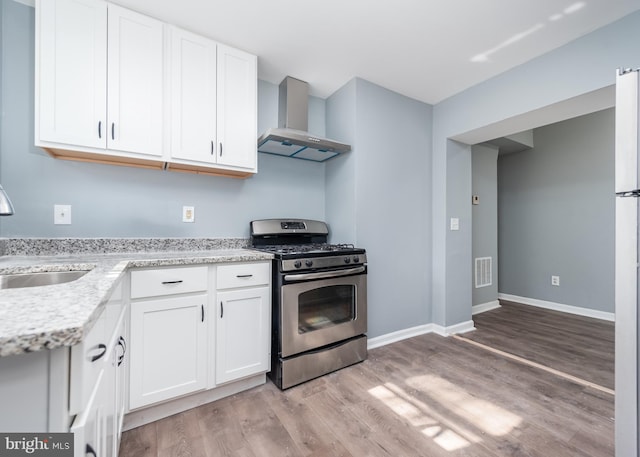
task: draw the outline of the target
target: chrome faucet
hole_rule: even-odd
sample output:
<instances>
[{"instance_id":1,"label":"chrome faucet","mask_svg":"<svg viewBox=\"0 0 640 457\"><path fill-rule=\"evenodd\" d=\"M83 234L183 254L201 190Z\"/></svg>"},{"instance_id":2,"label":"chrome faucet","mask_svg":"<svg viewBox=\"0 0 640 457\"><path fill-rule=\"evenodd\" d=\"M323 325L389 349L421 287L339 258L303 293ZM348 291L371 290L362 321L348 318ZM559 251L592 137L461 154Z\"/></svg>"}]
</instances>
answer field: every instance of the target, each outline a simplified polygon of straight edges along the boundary
<instances>
[{"instance_id":1,"label":"chrome faucet","mask_svg":"<svg viewBox=\"0 0 640 457\"><path fill-rule=\"evenodd\" d=\"M8 216L14 214L14 209L10 199L0 184L0 216Z\"/></svg>"}]
</instances>

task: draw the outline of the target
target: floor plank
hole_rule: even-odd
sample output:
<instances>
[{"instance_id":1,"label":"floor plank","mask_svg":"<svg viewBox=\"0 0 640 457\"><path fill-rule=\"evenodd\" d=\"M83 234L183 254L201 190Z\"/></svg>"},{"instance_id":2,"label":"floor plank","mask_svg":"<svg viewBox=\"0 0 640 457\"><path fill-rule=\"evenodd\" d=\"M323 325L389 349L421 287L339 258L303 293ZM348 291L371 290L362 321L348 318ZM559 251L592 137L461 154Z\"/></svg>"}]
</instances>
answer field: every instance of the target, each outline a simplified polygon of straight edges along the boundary
<instances>
[{"instance_id":1,"label":"floor plank","mask_svg":"<svg viewBox=\"0 0 640 457\"><path fill-rule=\"evenodd\" d=\"M613 324L505 302L502 308L474 316L478 330L462 335L466 340L427 334L371 350L366 361L282 392L270 383L127 432L123 436L120 457L240 456L245 457L273 456L318 457L402 456L465 457L520 456L576 456L607 457L613 455L614 416L612 395L472 345L469 339L605 386L613 386Z\"/></svg>"}]
</instances>

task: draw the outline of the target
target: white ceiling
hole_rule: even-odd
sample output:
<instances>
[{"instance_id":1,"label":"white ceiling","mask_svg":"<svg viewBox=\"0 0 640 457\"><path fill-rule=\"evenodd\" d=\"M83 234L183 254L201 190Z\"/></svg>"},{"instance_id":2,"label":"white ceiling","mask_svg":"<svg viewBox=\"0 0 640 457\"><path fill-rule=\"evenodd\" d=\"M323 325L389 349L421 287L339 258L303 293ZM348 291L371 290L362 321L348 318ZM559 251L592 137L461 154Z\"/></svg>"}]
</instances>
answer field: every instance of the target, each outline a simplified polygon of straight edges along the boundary
<instances>
[{"instance_id":1,"label":"white ceiling","mask_svg":"<svg viewBox=\"0 0 640 457\"><path fill-rule=\"evenodd\" d=\"M312 95L326 98L352 78L357 76L415 99L434 104L469 87L556 48L639 9L640 0L307 0L114 0L114 2L255 54L259 56L259 79L278 84L287 74L309 82Z\"/></svg>"}]
</instances>

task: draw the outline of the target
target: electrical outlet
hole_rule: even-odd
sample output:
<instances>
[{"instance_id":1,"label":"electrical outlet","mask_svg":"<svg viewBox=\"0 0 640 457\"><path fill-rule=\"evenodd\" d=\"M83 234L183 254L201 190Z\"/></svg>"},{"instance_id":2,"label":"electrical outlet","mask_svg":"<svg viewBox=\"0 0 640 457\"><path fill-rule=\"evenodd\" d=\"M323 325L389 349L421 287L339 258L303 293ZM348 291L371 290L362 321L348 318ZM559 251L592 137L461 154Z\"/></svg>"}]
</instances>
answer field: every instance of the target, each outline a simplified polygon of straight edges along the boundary
<instances>
[{"instance_id":1,"label":"electrical outlet","mask_svg":"<svg viewBox=\"0 0 640 457\"><path fill-rule=\"evenodd\" d=\"M71 205L63 205L55 204L54 207L54 224L59 225L71 225Z\"/></svg>"},{"instance_id":2,"label":"electrical outlet","mask_svg":"<svg viewBox=\"0 0 640 457\"><path fill-rule=\"evenodd\" d=\"M559 276L551 276L551 284L554 286L559 286L560 284L560 280Z\"/></svg>"},{"instance_id":3,"label":"electrical outlet","mask_svg":"<svg viewBox=\"0 0 640 457\"><path fill-rule=\"evenodd\" d=\"M193 223L195 219L195 208L192 206L183 206L183 214L182 221L186 223Z\"/></svg>"},{"instance_id":4,"label":"electrical outlet","mask_svg":"<svg viewBox=\"0 0 640 457\"><path fill-rule=\"evenodd\" d=\"M451 231L455 231L459 230L459 218L451 218L450 221L450 229Z\"/></svg>"}]
</instances>

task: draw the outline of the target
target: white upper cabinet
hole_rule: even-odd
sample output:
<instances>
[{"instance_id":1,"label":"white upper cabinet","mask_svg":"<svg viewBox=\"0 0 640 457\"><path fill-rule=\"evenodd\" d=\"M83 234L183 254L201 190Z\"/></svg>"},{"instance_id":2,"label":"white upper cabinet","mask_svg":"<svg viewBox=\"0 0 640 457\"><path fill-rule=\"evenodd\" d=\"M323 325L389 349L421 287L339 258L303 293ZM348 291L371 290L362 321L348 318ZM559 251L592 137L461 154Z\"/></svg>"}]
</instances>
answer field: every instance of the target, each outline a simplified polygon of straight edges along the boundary
<instances>
[{"instance_id":1,"label":"white upper cabinet","mask_svg":"<svg viewBox=\"0 0 640 457\"><path fill-rule=\"evenodd\" d=\"M154 168L244 177L257 173L257 57L101 0L36 0L36 80L35 143L55 157Z\"/></svg>"},{"instance_id":2,"label":"white upper cabinet","mask_svg":"<svg viewBox=\"0 0 640 457\"><path fill-rule=\"evenodd\" d=\"M36 48L36 97L35 124L36 146L42 141L97 148L106 148L107 44L107 4L94 0L44 0L37 3Z\"/></svg>"},{"instance_id":3,"label":"white upper cabinet","mask_svg":"<svg viewBox=\"0 0 640 457\"><path fill-rule=\"evenodd\" d=\"M257 57L214 42L208 39L176 28L171 28L171 149L169 169L177 169L245 176L256 172L257 156L256 136L257 124Z\"/></svg>"},{"instance_id":4,"label":"white upper cabinet","mask_svg":"<svg viewBox=\"0 0 640 457\"><path fill-rule=\"evenodd\" d=\"M97 0L39 0L36 5L36 84L35 143L55 156L84 160L109 161L112 156L128 158L138 165L146 165L139 159L153 158L160 159L163 154L163 56L164 25L159 21L114 5ZM162 162L157 161L156 166L162 169Z\"/></svg>"},{"instance_id":5,"label":"white upper cabinet","mask_svg":"<svg viewBox=\"0 0 640 457\"><path fill-rule=\"evenodd\" d=\"M171 68L171 158L212 164L216 162L216 53L216 43L211 40L171 26L170 32Z\"/></svg>"},{"instance_id":6,"label":"white upper cabinet","mask_svg":"<svg viewBox=\"0 0 640 457\"><path fill-rule=\"evenodd\" d=\"M109 4L108 12L108 149L126 152L135 152L158 156L162 156L163 114L163 24L159 21L114 5Z\"/></svg>"},{"instance_id":7,"label":"white upper cabinet","mask_svg":"<svg viewBox=\"0 0 640 457\"><path fill-rule=\"evenodd\" d=\"M257 60L256 56L222 45L218 45L217 73L218 143L217 160L218 164L240 167L255 171L257 162Z\"/></svg>"}]
</instances>

